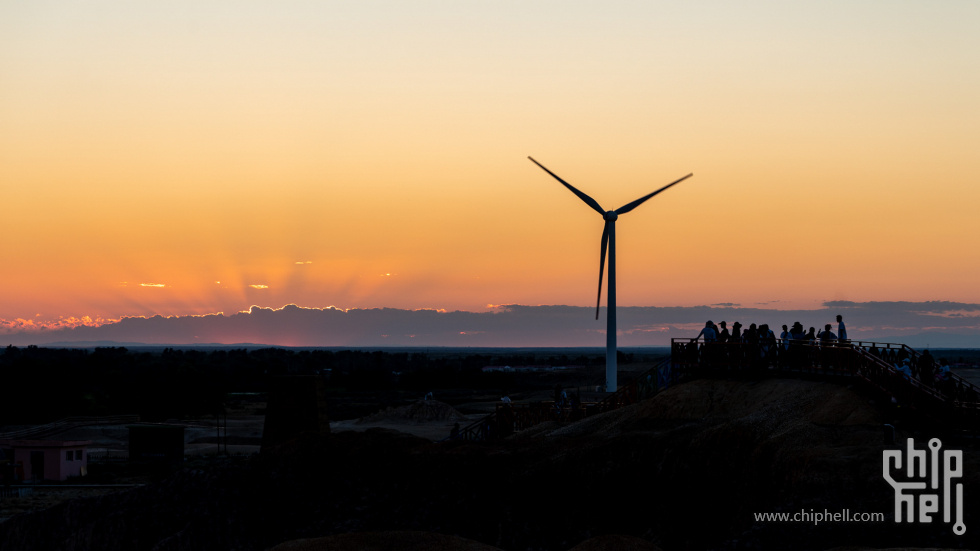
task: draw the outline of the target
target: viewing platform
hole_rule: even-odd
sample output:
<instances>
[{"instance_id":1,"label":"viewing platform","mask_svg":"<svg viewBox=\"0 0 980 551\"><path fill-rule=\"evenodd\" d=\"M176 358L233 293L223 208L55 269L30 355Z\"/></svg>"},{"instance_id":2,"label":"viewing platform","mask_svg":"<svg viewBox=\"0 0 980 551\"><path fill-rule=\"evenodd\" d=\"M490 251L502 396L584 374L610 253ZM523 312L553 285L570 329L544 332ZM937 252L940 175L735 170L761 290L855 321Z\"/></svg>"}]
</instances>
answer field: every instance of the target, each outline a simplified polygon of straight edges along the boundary
<instances>
[{"instance_id":1,"label":"viewing platform","mask_svg":"<svg viewBox=\"0 0 980 551\"><path fill-rule=\"evenodd\" d=\"M699 342L695 339L672 339L671 356L674 367L687 375L720 376L727 374L742 374L750 377L793 376L821 379L853 379L859 381L881 399L946 424L951 429L975 431L980 420L980 387L949 370L942 371L935 359L904 344L866 341L819 341L780 339L770 340L768 344L743 342Z\"/></svg>"},{"instance_id":2,"label":"viewing platform","mask_svg":"<svg viewBox=\"0 0 980 551\"><path fill-rule=\"evenodd\" d=\"M753 379L788 377L854 383L863 387L882 404L901 409L905 418L940 424L947 430L974 433L980 428L980 387L951 371L941 370L935 359L904 344L866 341L818 341L778 339L762 342L705 342L690 338L673 338L671 344L671 353L652 368L598 402L577 404L574 400L565 403L549 402L498 404L495 412L461 429L457 438L474 441L492 441L547 421L573 421L629 405L648 398L683 381L698 378L734 378Z\"/></svg>"}]
</instances>

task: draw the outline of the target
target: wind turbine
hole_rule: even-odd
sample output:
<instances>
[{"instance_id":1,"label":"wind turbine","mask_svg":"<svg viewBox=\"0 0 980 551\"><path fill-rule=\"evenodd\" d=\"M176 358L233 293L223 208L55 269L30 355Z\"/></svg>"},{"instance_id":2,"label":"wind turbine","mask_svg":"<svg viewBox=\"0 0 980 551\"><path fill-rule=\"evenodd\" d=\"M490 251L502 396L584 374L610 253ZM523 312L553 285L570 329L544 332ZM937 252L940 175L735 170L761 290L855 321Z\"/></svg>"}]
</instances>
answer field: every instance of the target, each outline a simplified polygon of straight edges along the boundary
<instances>
[{"instance_id":1,"label":"wind turbine","mask_svg":"<svg viewBox=\"0 0 980 551\"><path fill-rule=\"evenodd\" d=\"M651 193L612 211L604 211L598 202L566 182L529 156L529 159L565 186L589 206L603 216L605 222L601 240L600 266L597 299L596 319L598 320L600 307L603 270L605 265L607 246L609 255L607 311L606 356L606 392L614 392L618 389L617 382L616 295L615 260L615 223L619 215L626 214L652 197L694 175L689 174Z\"/></svg>"}]
</instances>

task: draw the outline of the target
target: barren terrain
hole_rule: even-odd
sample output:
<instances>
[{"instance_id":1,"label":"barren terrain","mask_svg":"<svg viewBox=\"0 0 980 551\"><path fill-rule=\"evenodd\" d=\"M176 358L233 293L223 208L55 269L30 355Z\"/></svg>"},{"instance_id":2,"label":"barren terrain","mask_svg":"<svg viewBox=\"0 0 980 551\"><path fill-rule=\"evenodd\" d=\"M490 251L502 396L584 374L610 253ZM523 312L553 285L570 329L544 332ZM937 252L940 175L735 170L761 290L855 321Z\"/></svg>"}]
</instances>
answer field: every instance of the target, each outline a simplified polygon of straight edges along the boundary
<instances>
[{"instance_id":1,"label":"barren terrain","mask_svg":"<svg viewBox=\"0 0 980 551\"><path fill-rule=\"evenodd\" d=\"M685 383L638 404L573 423L544 423L499 443L433 442L436 438L411 436L412 431L446 432L449 419L412 419L410 409L383 408L361 423L339 421L328 438L305 436L248 459L189 460L184 468L139 488L68 502L0 523L0 548L59 548L58 542L73 541L73 549L268 549L291 541L296 549L386 549L457 548L517 550L624 549L782 549L822 550L850 546L869 548L895 547L972 548L965 540L951 535L948 525L895 524L891 519L894 491L881 479L882 423L896 423L900 440L911 436L922 444L937 428L906 423L901 413L847 385L797 380L730 381L704 380ZM753 512L845 509L889 514L884 523L823 524L755 522ZM966 495L980 495L980 456L975 442L941 434L947 447L964 449ZM966 526L980 526L977 509L966 507ZM209 438L204 427L193 439Z\"/></svg>"}]
</instances>

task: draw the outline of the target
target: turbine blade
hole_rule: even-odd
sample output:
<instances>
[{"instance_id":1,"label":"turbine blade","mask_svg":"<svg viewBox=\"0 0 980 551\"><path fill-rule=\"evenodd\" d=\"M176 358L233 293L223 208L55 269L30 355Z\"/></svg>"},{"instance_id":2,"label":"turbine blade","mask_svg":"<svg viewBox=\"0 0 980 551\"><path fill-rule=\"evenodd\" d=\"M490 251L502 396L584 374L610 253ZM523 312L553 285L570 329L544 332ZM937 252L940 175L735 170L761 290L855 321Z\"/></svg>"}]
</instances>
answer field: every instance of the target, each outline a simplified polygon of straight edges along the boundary
<instances>
[{"instance_id":1,"label":"turbine blade","mask_svg":"<svg viewBox=\"0 0 980 551\"><path fill-rule=\"evenodd\" d=\"M599 204L595 200L566 182L529 156L528 158L537 165L565 186L588 205L601 214L605 214L605 212Z\"/></svg>"},{"instance_id":2,"label":"turbine blade","mask_svg":"<svg viewBox=\"0 0 980 551\"><path fill-rule=\"evenodd\" d=\"M609 225L614 222L606 221L604 225L603 233L601 239L600 267L597 299L596 321L598 320L601 301L601 293L603 273L605 263L609 233Z\"/></svg>"},{"instance_id":3,"label":"turbine blade","mask_svg":"<svg viewBox=\"0 0 980 551\"><path fill-rule=\"evenodd\" d=\"M619 208L615 212L618 214L624 214L629 212L644 202L663 191L694 175L693 173L685 176L651 193L645 196Z\"/></svg>"}]
</instances>

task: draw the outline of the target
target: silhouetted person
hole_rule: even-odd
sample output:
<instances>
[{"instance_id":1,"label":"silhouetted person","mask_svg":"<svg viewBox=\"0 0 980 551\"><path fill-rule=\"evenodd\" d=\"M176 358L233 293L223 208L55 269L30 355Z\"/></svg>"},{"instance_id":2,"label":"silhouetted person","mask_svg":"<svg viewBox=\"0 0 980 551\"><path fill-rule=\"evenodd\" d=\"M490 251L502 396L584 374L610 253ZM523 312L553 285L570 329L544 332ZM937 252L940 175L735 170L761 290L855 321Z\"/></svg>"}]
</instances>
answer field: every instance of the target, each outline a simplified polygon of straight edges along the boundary
<instances>
[{"instance_id":1,"label":"silhouetted person","mask_svg":"<svg viewBox=\"0 0 980 551\"><path fill-rule=\"evenodd\" d=\"M919 364L920 368L932 372L934 369L935 361L928 349L924 350L919 359Z\"/></svg>"},{"instance_id":2,"label":"silhouetted person","mask_svg":"<svg viewBox=\"0 0 980 551\"><path fill-rule=\"evenodd\" d=\"M752 369L757 365L759 357L759 335L757 327L755 323L751 323L747 329L743 332L742 340L745 345L743 348L744 354L744 365Z\"/></svg>"},{"instance_id":3,"label":"silhouetted person","mask_svg":"<svg viewBox=\"0 0 980 551\"><path fill-rule=\"evenodd\" d=\"M819 355L820 364L825 368L831 367L833 363L833 351L830 347L836 340L837 336L831 330L833 325L829 324L826 324L824 330L817 335L821 345L821 349Z\"/></svg>"},{"instance_id":4,"label":"silhouetted person","mask_svg":"<svg viewBox=\"0 0 980 551\"><path fill-rule=\"evenodd\" d=\"M842 320L842 316L837 314L836 319L838 323L838 330L837 337L839 341L844 341L848 340L845 324Z\"/></svg>"},{"instance_id":5,"label":"silhouetted person","mask_svg":"<svg viewBox=\"0 0 980 551\"><path fill-rule=\"evenodd\" d=\"M764 363L769 363L770 359L770 355L775 346L776 342L775 336L767 324L762 324L759 328L760 356Z\"/></svg>"},{"instance_id":6,"label":"silhouetted person","mask_svg":"<svg viewBox=\"0 0 980 551\"><path fill-rule=\"evenodd\" d=\"M788 342L786 343L789 347L788 355L790 359L789 362L792 367L802 367L806 353L805 349L801 345L806 337L802 324L798 321L793 324L788 333Z\"/></svg>"},{"instance_id":7,"label":"silhouetted person","mask_svg":"<svg viewBox=\"0 0 980 551\"><path fill-rule=\"evenodd\" d=\"M726 326L726 322L722 320L719 324L720 328L718 335L718 342L728 342L731 336Z\"/></svg>"},{"instance_id":8,"label":"silhouetted person","mask_svg":"<svg viewBox=\"0 0 980 551\"><path fill-rule=\"evenodd\" d=\"M732 331L727 341L729 343L724 350L727 357L726 365L731 369L738 368L742 359L742 345L741 347L742 338L741 323L736 321L732 326Z\"/></svg>"},{"instance_id":9,"label":"silhouetted person","mask_svg":"<svg viewBox=\"0 0 980 551\"><path fill-rule=\"evenodd\" d=\"M575 421L580 418L581 410L580 411L581 401L580 394L577 390L577 392L572 394L569 398L569 408L571 416L571 420Z\"/></svg>"},{"instance_id":10,"label":"silhouetted person","mask_svg":"<svg viewBox=\"0 0 980 551\"><path fill-rule=\"evenodd\" d=\"M937 372L935 377L940 386L944 385L951 380L950 369L947 360L944 358L942 358Z\"/></svg>"},{"instance_id":11,"label":"silhouetted person","mask_svg":"<svg viewBox=\"0 0 980 551\"><path fill-rule=\"evenodd\" d=\"M696 341L703 336L705 342L715 342L717 339L717 332L714 325L712 321L709 320L701 331L695 339Z\"/></svg>"},{"instance_id":12,"label":"silhouetted person","mask_svg":"<svg viewBox=\"0 0 980 551\"><path fill-rule=\"evenodd\" d=\"M810 327L805 337L806 342L811 345L815 345L817 341L817 336L816 332L815 327ZM814 363L816 356L816 346L809 346L809 356L811 364Z\"/></svg>"}]
</instances>

